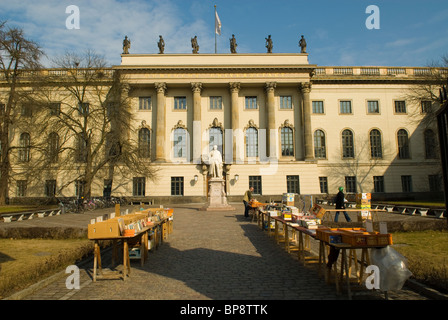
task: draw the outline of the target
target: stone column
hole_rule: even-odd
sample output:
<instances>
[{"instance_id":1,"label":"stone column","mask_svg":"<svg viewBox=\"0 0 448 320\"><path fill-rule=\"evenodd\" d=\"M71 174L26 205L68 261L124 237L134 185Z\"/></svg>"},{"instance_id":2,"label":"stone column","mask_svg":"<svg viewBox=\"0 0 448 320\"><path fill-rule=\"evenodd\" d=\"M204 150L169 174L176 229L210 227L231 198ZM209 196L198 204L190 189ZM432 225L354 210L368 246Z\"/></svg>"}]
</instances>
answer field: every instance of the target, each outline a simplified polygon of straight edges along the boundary
<instances>
[{"instance_id":1,"label":"stone column","mask_svg":"<svg viewBox=\"0 0 448 320\"><path fill-rule=\"evenodd\" d=\"M192 147L193 153L193 163L197 164L201 163L202 143L202 138L201 115L201 97L202 83L191 83L191 87L193 92L193 137L192 141L193 145Z\"/></svg>"},{"instance_id":2,"label":"stone column","mask_svg":"<svg viewBox=\"0 0 448 320\"><path fill-rule=\"evenodd\" d=\"M303 106L303 110L304 136L304 148L305 160L314 160L313 143L311 128L311 103L310 99L311 83L307 82L299 85L300 90L302 94Z\"/></svg>"},{"instance_id":3,"label":"stone column","mask_svg":"<svg viewBox=\"0 0 448 320\"><path fill-rule=\"evenodd\" d=\"M238 150L237 147L237 143L239 143L238 136L240 134L239 121L239 107L238 102L240 87L240 83L230 83L231 101L231 117L232 133L233 139L232 137L233 153L233 161L240 160L237 154Z\"/></svg>"},{"instance_id":4,"label":"stone column","mask_svg":"<svg viewBox=\"0 0 448 320\"><path fill-rule=\"evenodd\" d=\"M267 119L266 142L266 147L267 155L271 158L278 158L277 151L277 141L276 137L277 137L275 125L275 94L274 96L276 86L276 82L270 82L265 84L266 96Z\"/></svg>"},{"instance_id":5,"label":"stone column","mask_svg":"<svg viewBox=\"0 0 448 320\"><path fill-rule=\"evenodd\" d=\"M165 137L166 130L166 83L156 83L155 85L157 92L157 110L156 133L156 161L163 162L167 161L166 160L165 150L166 136Z\"/></svg>"}]
</instances>

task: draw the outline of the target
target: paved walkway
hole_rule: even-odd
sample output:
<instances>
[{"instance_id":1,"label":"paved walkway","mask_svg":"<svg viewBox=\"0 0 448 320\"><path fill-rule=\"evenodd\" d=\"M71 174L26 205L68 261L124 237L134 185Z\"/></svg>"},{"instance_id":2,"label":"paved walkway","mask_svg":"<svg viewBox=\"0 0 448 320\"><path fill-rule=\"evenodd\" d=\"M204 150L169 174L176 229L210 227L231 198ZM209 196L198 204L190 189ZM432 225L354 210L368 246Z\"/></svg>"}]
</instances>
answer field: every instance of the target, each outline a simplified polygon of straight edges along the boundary
<instances>
[{"instance_id":1,"label":"paved walkway","mask_svg":"<svg viewBox=\"0 0 448 320\"><path fill-rule=\"evenodd\" d=\"M289 254L253 222L244 219L242 215L243 207L239 204L231 204L238 209L234 212L206 212L197 210L201 205L191 205L179 205L174 207L174 231L166 241L156 250L151 251L145 264L142 268L139 261L131 261L132 268L130 277L125 280L104 280L92 281L93 260L81 266L80 289L67 289L66 284L67 275L63 272L49 285L21 299L28 300L123 300L147 299L152 300L347 300L347 294L337 295L334 285L326 284L324 279L319 277L315 268L302 265L297 259L296 254ZM28 223L51 225L70 224L83 224L85 228L89 220L101 212L90 212L83 215L69 215L36 219ZM389 298L403 300L422 300L426 298L404 288L398 292L389 294ZM354 295L354 299L380 299L382 295L367 292L361 296ZM108 266L111 252L103 252L103 268ZM16 222L23 227L26 221Z\"/></svg>"}]
</instances>

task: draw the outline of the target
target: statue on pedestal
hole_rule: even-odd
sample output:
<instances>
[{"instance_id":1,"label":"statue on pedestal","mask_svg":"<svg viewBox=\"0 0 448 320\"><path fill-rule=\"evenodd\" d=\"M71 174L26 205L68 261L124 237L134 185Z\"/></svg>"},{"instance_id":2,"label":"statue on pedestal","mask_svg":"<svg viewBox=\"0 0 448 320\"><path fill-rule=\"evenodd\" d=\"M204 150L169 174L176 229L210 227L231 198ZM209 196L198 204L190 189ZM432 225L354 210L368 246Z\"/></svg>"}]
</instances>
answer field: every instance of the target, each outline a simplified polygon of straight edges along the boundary
<instances>
[{"instance_id":1,"label":"statue on pedestal","mask_svg":"<svg viewBox=\"0 0 448 320\"><path fill-rule=\"evenodd\" d=\"M222 156L220 152L217 148L217 145L214 145L212 150L210 151L209 156L209 175L213 178L218 178L222 179L222 168L223 170Z\"/></svg>"},{"instance_id":2,"label":"statue on pedestal","mask_svg":"<svg viewBox=\"0 0 448 320\"><path fill-rule=\"evenodd\" d=\"M191 40L192 50L193 54L198 54L199 50L199 44L198 46L197 36L193 37L195 38L191 38Z\"/></svg>"},{"instance_id":3,"label":"statue on pedestal","mask_svg":"<svg viewBox=\"0 0 448 320\"><path fill-rule=\"evenodd\" d=\"M273 45L272 38L271 40L271 35L268 35L268 38L265 38L266 42L267 53L272 53Z\"/></svg>"},{"instance_id":4,"label":"statue on pedestal","mask_svg":"<svg viewBox=\"0 0 448 320\"><path fill-rule=\"evenodd\" d=\"M301 48L301 53L306 53L306 48L307 44L305 39L303 35L302 34L300 41L299 40L299 45Z\"/></svg>"},{"instance_id":5,"label":"statue on pedestal","mask_svg":"<svg viewBox=\"0 0 448 320\"><path fill-rule=\"evenodd\" d=\"M159 54L164 54L165 43L163 38L160 34L159 36L159 40L158 44L159 50Z\"/></svg>"},{"instance_id":6,"label":"statue on pedestal","mask_svg":"<svg viewBox=\"0 0 448 320\"><path fill-rule=\"evenodd\" d=\"M131 43L127 36L126 35L123 41L123 54L129 54L129 50L131 46Z\"/></svg>"},{"instance_id":7,"label":"statue on pedestal","mask_svg":"<svg viewBox=\"0 0 448 320\"><path fill-rule=\"evenodd\" d=\"M230 40L230 49L231 53L237 53L236 50L237 45L236 40L234 34L232 34L232 38Z\"/></svg>"}]
</instances>

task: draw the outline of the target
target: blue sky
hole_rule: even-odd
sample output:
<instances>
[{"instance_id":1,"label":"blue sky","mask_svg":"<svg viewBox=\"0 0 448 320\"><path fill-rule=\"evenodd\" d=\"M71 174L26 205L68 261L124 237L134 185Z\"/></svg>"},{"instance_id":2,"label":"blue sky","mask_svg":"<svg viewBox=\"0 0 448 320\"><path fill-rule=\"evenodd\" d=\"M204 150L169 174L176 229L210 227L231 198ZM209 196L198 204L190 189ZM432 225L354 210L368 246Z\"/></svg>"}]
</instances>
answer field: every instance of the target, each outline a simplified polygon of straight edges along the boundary
<instances>
[{"instance_id":1,"label":"blue sky","mask_svg":"<svg viewBox=\"0 0 448 320\"><path fill-rule=\"evenodd\" d=\"M222 24L222 34L217 37L218 53L229 53L229 38L235 33L238 45L238 53L266 53L265 38L271 34L274 45L273 53L293 53L301 51L297 43L303 34L307 40L310 63L325 66L424 66L448 53L448 0L407 1L401 0L277 0L116 0L68 0L24 0L18 1L0 0L0 20L7 20L10 25L22 27L28 37L38 42L49 58L42 60L49 67L49 60L68 51L82 52L89 48L104 56L110 65L119 65L123 39L126 34L132 41L130 53L158 53L157 42L160 34L164 37L166 44L165 53L191 53L190 39L197 35L201 53L214 53L215 48L214 19L215 4ZM66 21L70 14L65 11L68 5L76 5L80 12L80 29L66 29ZM376 5L379 9L379 29L368 30L366 22L371 13L365 13L368 5Z\"/></svg>"}]
</instances>

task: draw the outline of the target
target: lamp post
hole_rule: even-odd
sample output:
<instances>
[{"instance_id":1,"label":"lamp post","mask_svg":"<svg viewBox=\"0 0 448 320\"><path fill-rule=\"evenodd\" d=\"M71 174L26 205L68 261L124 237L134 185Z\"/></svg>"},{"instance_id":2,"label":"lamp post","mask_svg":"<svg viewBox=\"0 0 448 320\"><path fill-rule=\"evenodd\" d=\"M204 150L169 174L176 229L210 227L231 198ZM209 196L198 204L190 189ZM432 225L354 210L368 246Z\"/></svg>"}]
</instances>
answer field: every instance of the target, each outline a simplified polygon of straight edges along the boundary
<instances>
[{"instance_id":1,"label":"lamp post","mask_svg":"<svg viewBox=\"0 0 448 320\"><path fill-rule=\"evenodd\" d=\"M447 80L447 85L440 88L439 93L440 100L441 106L437 114L437 121L438 127L439 139L441 158L443 177L444 190L445 206L445 216L448 224L448 214L446 210L448 210L448 102L447 98L448 78Z\"/></svg>"}]
</instances>

